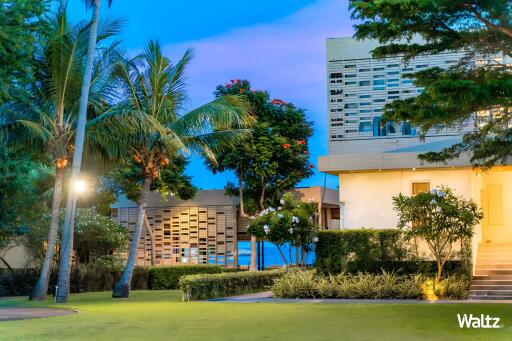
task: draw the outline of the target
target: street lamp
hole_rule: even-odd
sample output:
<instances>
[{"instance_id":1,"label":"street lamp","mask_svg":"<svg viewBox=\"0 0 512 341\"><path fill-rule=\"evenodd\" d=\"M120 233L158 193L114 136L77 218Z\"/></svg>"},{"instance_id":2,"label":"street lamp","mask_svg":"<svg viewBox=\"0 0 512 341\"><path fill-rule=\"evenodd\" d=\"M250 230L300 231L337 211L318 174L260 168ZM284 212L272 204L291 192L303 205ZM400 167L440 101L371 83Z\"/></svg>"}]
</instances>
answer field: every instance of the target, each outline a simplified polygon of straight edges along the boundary
<instances>
[{"instance_id":1,"label":"street lamp","mask_svg":"<svg viewBox=\"0 0 512 341\"><path fill-rule=\"evenodd\" d=\"M84 179L80 178L74 178L71 183L71 187L74 192L78 194L81 194L87 191L88 184L87 183Z\"/></svg>"}]
</instances>

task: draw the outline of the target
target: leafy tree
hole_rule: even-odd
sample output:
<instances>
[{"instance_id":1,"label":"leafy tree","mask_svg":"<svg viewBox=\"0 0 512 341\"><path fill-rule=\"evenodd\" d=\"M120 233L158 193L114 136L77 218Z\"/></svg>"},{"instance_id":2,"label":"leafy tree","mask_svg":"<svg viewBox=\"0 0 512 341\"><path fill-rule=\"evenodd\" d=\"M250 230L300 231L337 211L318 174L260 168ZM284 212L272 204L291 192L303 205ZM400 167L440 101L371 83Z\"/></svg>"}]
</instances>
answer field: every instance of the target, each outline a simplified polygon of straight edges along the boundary
<instances>
[{"instance_id":1,"label":"leafy tree","mask_svg":"<svg viewBox=\"0 0 512 341\"><path fill-rule=\"evenodd\" d=\"M304 110L278 99L271 100L268 91L253 91L248 80L233 80L229 83L217 87L216 92L217 96L240 94L247 96L256 118L252 134L231 148L227 148L217 154L217 163L206 161L208 168L215 173L230 170L234 171L238 179L238 184L228 183L226 190L228 194L240 196L240 210L241 216L253 215L264 210L268 206L276 206L278 201L282 194L313 174L312 166L309 161L308 140L313 134L312 123L307 121ZM251 269L256 270L256 255L255 238L251 237Z\"/></svg>"},{"instance_id":2,"label":"leafy tree","mask_svg":"<svg viewBox=\"0 0 512 341\"><path fill-rule=\"evenodd\" d=\"M144 126L136 125L136 127L145 128L132 131L110 131L108 126L104 126L103 135L111 135L119 137L119 151L135 161L130 164L139 172L143 180L138 198L138 214L129 250L128 259L123 275L113 290L113 297L129 297L131 279L136 262L139 242L145 218L145 211L149 193L153 182L161 177L161 171L168 166L180 155L191 152L197 152L213 160L218 150L237 142L239 138L248 132L245 128L253 121L248 112L248 106L241 96L223 96L196 109L184 114L179 113L186 98L184 72L193 55L189 49L175 65L163 55L160 46L157 42L150 41L144 53L135 59L129 59L119 65L118 71L124 93L123 100L110 112L111 116L126 115L136 118L142 118Z\"/></svg>"},{"instance_id":3,"label":"leafy tree","mask_svg":"<svg viewBox=\"0 0 512 341\"><path fill-rule=\"evenodd\" d=\"M55 250L65 171L74 151L73 139L76 131L76 108L80 99L80 87L83 75L83 67L87 52L87 39L89 35L89 26L82 24L71 24L68 20L65 7L59 7L55 15L50 20L46 34L37 50L35 67L35 80L27 87L31 101L7 103L2 109L7 120L1 125L7 132L7 142L24 152L29 152L49 161L55 165L55 173L52 204L51 203L52 216L48 238L48 245L39 280L30 298L34 300L45 299ZM91 94L90 106L93 112L100 113L107 109L105 104L113 92L113 84L109 81L110 69L117 55L116 44L101 49L103 53L94 61L93 70L95 77ZM100 30L99 40L108 39L118 31L119 23L115 21L105 23Z\"/></svg>"},{"instance_id":4,"label":"leafy tree","mask_svg":"<svg viewBox=\"0 0 512 341\"><path fill-rule=\"evenodd\" d=\"M469 152L473 165L488 167L505 162L512 153L512 116L510 111L512 94L512 75L508 59L512 57L512 6L509 0L443 0L403 1L385 0L379 1L351 0L350 5L353 18L357 20L355 37L359 39L375 38L382 44L372 52L375 57L402 55L407 59L426 54L461 51L468 55L458 64L446 70L438 68L429 69L413 74L415 85L426 88L419 96L394 102L387 106L383 122L387 120L404 120L420 127L423 137L428 130L446 127L457 127L469 120L477 121L473 131L466 133L461 142L437 152L430 152L420 155L421 160L432 162L443 162ZM414 37L422 37L424 42L411 42Z\"/></svg>"},{"instance_id":5,"label":"leafy tree","mask_svg":"<svg viewBox=\"0 0 512 341\"><path fill-rule=\"evenodd\" d=\"M317 239L317 233L318 227L315 223L315 216L317 213L317 206L313 203L306 203L302 202L295 197L293 193L289 192L284 194L277 209L270 207L261 212L258 217L252 220L247 232L261 240L267 240L273 243L277 248L285 264L288 264L286 257L282 251L281 247L285 245L294 246L296 251L295 260L296 265L305 265L305 256L312 248Z\"/></svg>"},{"instance_id":6,"label":"leafy tree","mask_svg":"<svg viewBox=\"0 0 512 341\"><path fill-rule=\"evenodd\" d=\"M18 155L17 153L10 151L0 144L0 250L5 250L12 246L16 246L22 244L23 238L32 228L32 224L42 213L46 208L45 202L40 200L41 196L37 182L45 173L45 168L24 155ZM0 260L9 268L11 267L1 255Z\"/></svg>"},{"instance_id":7,"label":"leafy tree","mask_svg":"<svg viewBox=\"0 0 512 341\"><path fill-rule=\"evenodd\" d=\"M18 100L23 100L23 87L33 79L33 68L35 48L38 36L44 33L46 29L46 24L43 16L48 9L49 1L45 0L2 0L0 3L0 74L0 104L10 101L14 98Z\"/></svg>"},{"instance_id":8,"label":"leafy tree","mask_svg":"<svg viewBox=\"0 0 512 341\"><path fill-rule=\"evenodd\" d=\"M393 198L394 207L399 217L398 228L405 230L405 235L408 240L415 238L425 241L436 260L438 269L436 280L440 280L445 262L453 256L452 247L455 242L473 237L473 229L479 222L483 215L474 202L454 195L451 189L446 187L441 187L430 192L422 193L410 197L400 194Z\"/></svg>"}]
</instances>

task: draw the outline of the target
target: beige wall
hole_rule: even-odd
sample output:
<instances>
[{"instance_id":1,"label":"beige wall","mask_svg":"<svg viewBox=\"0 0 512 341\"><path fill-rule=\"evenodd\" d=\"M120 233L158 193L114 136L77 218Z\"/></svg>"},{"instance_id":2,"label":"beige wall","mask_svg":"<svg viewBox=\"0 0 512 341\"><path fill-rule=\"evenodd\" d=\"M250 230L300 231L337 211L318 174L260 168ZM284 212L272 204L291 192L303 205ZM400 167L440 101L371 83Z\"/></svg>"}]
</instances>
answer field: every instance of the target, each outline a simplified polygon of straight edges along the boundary
<instances>
[{"instance_id":1,"label":"beige wall","mask_svg":"<svg viewBox=\"0 0 512 341\"><path fill-rule=\"evenodd\" d=\"M35 267L34 260L32 256L28 250L23 246L15 246L11 247L8 247L0 251L0 255L7 261L12 268L31 268ZM6 268L6 265L0 261L0 268Z\"/></svg>"},{"instance_id":2,"label":"beige wall","mask_svg":"<svg viewBox=\"0 0 512 341\"><path fill-rule=\"evenodd\" d=\"M442 185L446 185L453 189L456 194L471 198L472 192L472 171L468 169L415 170L406 170L344 173L339 175L339 184L340 202L344 203L341 210L341 228L392 228L397 226L397 216L393 208L392 197L402 193L406 195L411 195L412 182L430 182L430 189Z\"/></svg>"}]
</instances>

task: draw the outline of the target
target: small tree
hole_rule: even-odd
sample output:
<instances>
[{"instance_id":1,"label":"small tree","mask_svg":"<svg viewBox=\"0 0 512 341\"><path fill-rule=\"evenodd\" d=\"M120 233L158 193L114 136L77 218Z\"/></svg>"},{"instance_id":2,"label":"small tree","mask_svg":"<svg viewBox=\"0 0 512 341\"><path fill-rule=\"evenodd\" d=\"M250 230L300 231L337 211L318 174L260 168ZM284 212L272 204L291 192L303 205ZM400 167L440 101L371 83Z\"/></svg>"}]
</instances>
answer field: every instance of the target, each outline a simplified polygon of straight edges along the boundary
<instances>
[{"instance_id":1,"label":"small tree","mask_svg":"<svg viewBox=\"0 0 512 341\"><path fill-rule=\"evenodd\" d=\"M291 192L284 194L280 201L281 206L276 209L270 207L261 212L259 216L252 221L247 232L261 240L267 240L273 243L277 248L285 264L289 264L282 250L282 246L287 245L294 246L296 251L295 258L296 265L304 265L305 261L304 255L311 250L314 243L317 237L317 226L315 222L316 205L312 203L304 203L295 198Z\"/></svg>"},{"instance_id":2,"label":"small tree","mask_svg":"<svg viewBox=\"0 0 512 341\"><path fill-rule=\"evenodd\" d=\"M418 238L425 241L436 260L438 269L436 279L440 280L445 262L452 256L452 249L453 243L473 236L473 227L478 224L483 215L475 202L454 195L451 189L447 187L442 187L434 189L430 192L422 193L409 197L401 194L393 198L394 207L399 217L398 228L405 230L406 239Z\"/></svg>"}]
</instances>

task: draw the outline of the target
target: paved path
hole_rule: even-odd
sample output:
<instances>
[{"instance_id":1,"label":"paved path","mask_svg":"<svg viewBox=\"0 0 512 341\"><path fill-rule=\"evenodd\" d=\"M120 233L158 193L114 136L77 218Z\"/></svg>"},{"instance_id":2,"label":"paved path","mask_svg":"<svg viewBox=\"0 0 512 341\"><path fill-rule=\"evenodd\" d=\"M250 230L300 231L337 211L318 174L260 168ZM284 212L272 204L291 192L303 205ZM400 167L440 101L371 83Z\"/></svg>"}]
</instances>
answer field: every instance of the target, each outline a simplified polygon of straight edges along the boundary
<instances>
[{"instance_id":1,"label":"paved path","mask_svg":"<svg viewBox=\"0 0 512 341\"><path fill-rule=\"evenodd\" d=\"M71 314L79 312L74 310L68 309L49 308L41 307L35 307L33 308L0 308L0 321L19 320L28 319L41 318L66 315Z\"/></svg>"},{"instance_id":2,"label":"paved path","mask_svg":"<svg viewBox=\"0 0 512 341\"><path fill-rule=\"evenodd\" d=\"M212 299L211 301L231 302L244 302L279 303L316 303L339 304L462 304L467 304L484 303L488 304L497 303L503 303L512 304L512 301L508 300L445 300L431 301L408 299L286 299L272 298L272 293L271 291L257 293L216 299Z\"/></svg>"}]
</instances>

